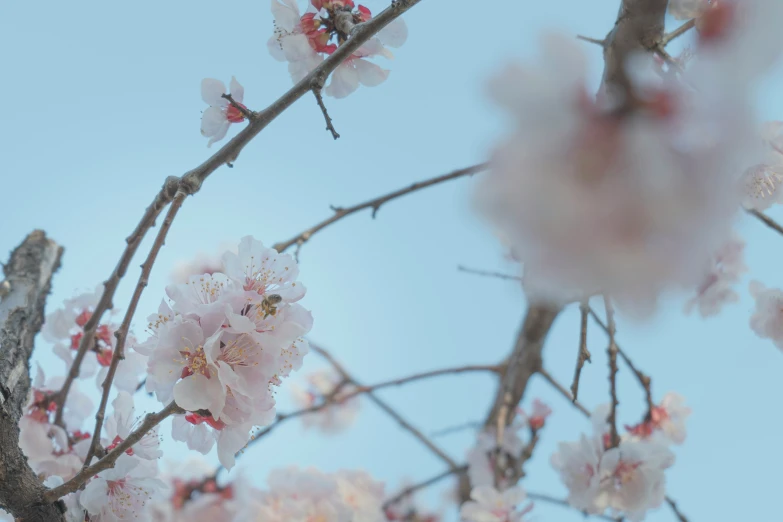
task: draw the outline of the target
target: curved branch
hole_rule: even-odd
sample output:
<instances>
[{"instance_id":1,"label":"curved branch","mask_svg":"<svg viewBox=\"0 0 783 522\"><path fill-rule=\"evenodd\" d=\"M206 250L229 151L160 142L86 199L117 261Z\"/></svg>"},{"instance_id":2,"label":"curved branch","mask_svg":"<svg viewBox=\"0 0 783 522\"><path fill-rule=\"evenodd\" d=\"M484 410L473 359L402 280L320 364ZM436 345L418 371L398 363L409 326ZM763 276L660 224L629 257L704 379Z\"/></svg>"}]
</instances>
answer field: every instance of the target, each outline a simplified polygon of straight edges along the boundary
<instances>
[{"instance_id":1,"label":"curved branch","mask_svg":"<svg viewBox=\"0 0 783 522\"><path fill-rule=\"evenodd\" d=\"M357 212L367 209L372 208L372 217L374 218L377 212L383 204L400 197L437 184L480 172L488 168L488 163L481 163L427 180L415 183L407 187L353 206L345 208L339 207L333 207L334 215L328 218L288 240L278 243L273 246L278 252L282 252L295 245L300 246L306 242L316 233L337 221Z\"/></svg>"}]
</instances>

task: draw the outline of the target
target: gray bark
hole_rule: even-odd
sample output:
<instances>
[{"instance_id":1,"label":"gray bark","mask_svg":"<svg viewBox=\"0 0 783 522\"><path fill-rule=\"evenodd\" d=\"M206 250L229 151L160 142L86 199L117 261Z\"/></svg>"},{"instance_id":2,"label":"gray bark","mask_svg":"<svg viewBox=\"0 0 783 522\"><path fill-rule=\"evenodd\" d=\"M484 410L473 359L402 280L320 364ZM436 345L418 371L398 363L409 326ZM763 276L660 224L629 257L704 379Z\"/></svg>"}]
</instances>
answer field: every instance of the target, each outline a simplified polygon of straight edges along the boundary
<instances>
[{"instance_id":1,"label":"gray bark","mask_svg":"<svg viewBox=\"0 0 783 522\"><path fill-rule=\"evenodd\" d=\"M64 521L62 502L44 504L42 498L46 489L30 467L19 446L19 424L31 388L29 360L34 347L34 339L43 324L45 304L53 274L59 267L63 249L55 242L47 238L43 231L37 230L27 236L23 243L12 252L9 262L4 267L4 271L7 293L0 301L0 507L11 513L17 521L32 522L53 522Z\"/></svg>"}]
</instances>

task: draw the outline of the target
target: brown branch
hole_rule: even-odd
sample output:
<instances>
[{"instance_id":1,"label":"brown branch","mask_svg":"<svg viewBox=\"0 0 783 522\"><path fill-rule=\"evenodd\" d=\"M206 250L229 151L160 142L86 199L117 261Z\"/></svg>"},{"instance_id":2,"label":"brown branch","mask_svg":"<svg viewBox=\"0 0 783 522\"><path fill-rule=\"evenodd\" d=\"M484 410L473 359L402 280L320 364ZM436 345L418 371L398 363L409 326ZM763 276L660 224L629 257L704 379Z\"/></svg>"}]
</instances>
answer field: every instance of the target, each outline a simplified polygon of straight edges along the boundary
<instances>
[{"instance_id":1,"label":"brown branch","mask_svg":"<svg viewBox=\"0 0 783 522\"><path fill-rule=\"evenodd\" d=\"M126 247L112 273L104 283L104 291L90 318L84 326L83 331L83 336L73 362L60 390L55 397L57 409L54 423L62 427L63 406L73 382L79 376L81 364L86 353L93 344L95 332L105 312L113 308L113 299L119 283L124 276L141 242L149 229L153 227L158 216L175 195L180 179L174 176L167 178L162 188L145 211L140 221L131 234L126 239Z\"/></svg>"},{"instance_id":2,"label":"brown branch","mask_svg":"<svg viewBox=\"0 0 783 522\"><path fill-rule=\"evenodd\" d=\"M672 499L666 495L665 499L680 522L688 522L687 518L679 509L676 502Z\"/></svg>"},{"instance_id":3,"label":"brown branch","mask_svg":"<svg viewBox=\"0 0 783 522\"><path fill-rule=\"evenodd\" d=\"M647 407L647 413L648 419L651 414L654 405L651 388L651 378L635 366L625 351L614 340L614 345L617 351L625 363L636 377L645 392L645 399ZM591 307L589 313L596 323L609 335L611 335L610 329L599 317Z\"/></svg>"},{"instance_id":4,"label":"brown branch","mask_svg":"<svg viewBox=\"0 0 783 522\"><path fill-rule=\"evenodd\" d=\"M312 91L316 99L318 105L325 119L326 125L326 130L330 131L331 134L334 140L337 140L340 136L340 135L333 126L333 122L330 116L323 100L322 91L322 87L313 86Z\"/></svg>"},{"instance_id":5,"label":"brown branch","mask_svg":"<svg viewBox=\"0 0 783 522\"><path fill-rule=\"evenodd\" d=\"M126 439L120 443L103 458L92 465L83 469L71 479L63 484L46 492L43 499L47 502L52 502L68 494L76 491L91 478L102 471L113 467L117 459L128 449L138 442L151 430L169 416L184 413L173 401L159 412L147 414L138 428L128 435Z\"/></svg>"},{"instance_id":6,"label":"brown branch","mask_svg":"<svg viewBox=\"0 0 783 522\"><path fill-rule=\"evenodd\" d=\"M608 327L609 341L607 351L610 371L609 373L611 404L609 416L607 420L610 426L610 440L609 447L614 448L620 445L620 438L618 434L616 419L616 412L619 402L617 397L616 382L616 376L618 371L617 360L617 354L618 350L615 341L616 328L614 317L614 311L609 298L604 295L604 302L606 310Z\"/></svg>"},{"instance_id":7,"label":"brown branch","mask_svg":"<svg viewBox=\"0 0 783 522\"><path fill-rule=\"evenodd\" d=\"M96 422L91 443L84 462L84 468L88 467L100 443L100 437L109 396L118 365L125 358L124 351L131 322L142 294L148 283L151 270L164 243L173 221L182 205L186 196L184 192L178 192L169 208L167 215L157 235L146 260L142 265L142 270L138 281L124 318L119 328L114 334L117 341L106 376L102 384L103 390L101 401L95 417Z\"/></svg>"},{"instance_id":8,"label":"brown branch","mask_svg":"<svg viewBox=\"0 0 783 522\"><path fill-rule=\"evenodd\" d=\"M522 277L502 273L498 272L481 270L458 265L458 271L459 271L475 275L490 277L506 280L522 281Z\"/></svg>"},{"instance_id":9,"label":"brown branch","mask_svg":"<svg viewBox=\"0 0 783 522\"><path fill-rule=\"evenodd\" d=\"M673 31L664 35L661 39L660 45L664 47L666 46L673 40L684 34L686 32L695 27L696 23L696 19L691 19L683 24Z\"/></svg>"},{"instance_id":10,"label":"brown branch","mask_svg":"<svg viewBox=\"0 0 783 522\"><path fill-rule=\"evenodd\" d=\"M446 427L436 431L431 432L430 436L434 438L439 437L469 429L480 429L483 425L483 421L470 421L472 422L463 423L458 425Z\"/></svg>"},{"instance_id":11,"label":"brown branch","mask_svg":"<svg viewBox=\"0 0 783 522\"><path fill-rule=\"evenodd\" d=\"M28 463L26 458L19 446L19 421L24 412L31 386L29 360L34 348L34 339L43 324L46 299L50 291L52 277L59 267L63 249L40 230L35 230L12 252L8 263L3 266L8 291L0 301L0 508L9 512L18 520L33 522L58 522L64 520L64 508L61 504L41 503L41 498L46 490Z\"/></svg>"},{"instance_id":12,"label":"brown branch","mask_svg":"<svg viewBox=\"0 0 783 522\"><path fill-rule=\"evenodd\" d=\"M535 501L539 501L558 505L572 509L574 509L568 502L567 500L540 493L528 492L527 497ZM615 522L622 522L624 518L615 518L601 514L591 514L586 512L582 512L585 517L592 517Z\"/></svg>"},{"instance_id":13,"label":"brown branch","mask_svg":"<svg viewBox=\"0 0 783 522\"><path fill-rule=\"evenodd\" d=\"M587 347L587 329L588 307L587 302L582 302L580 305L580 313L581 315L580 330L579 351L576 365L574 377L571 387L571 393L573 397L573 401L577 401L578 395L579 381L583 367L586 361L592 363L591 358L591 354Z\"/></svg>"},{"instance_id":14,"label":"brown branch","mask_svg":"<svg viewBox=\"0 0 783 522\"><path fill-rule=\"evenodd\" d=\"M436 455L452 469L458 468L457 463L419 430L412 425L384 401L377 397L372 391L366 392L368 398L391 417L404 429L410 433ZM342 377L355 386L362 387L330 353L317 345L311 343L310 348L328 361Z\"/></svg>"},{"instance_id":15,"label":"brown branch","mask_svg":"<svg viewBox=\"0 0 783 522\"><path fill-rule=\"evenodd\" d=\"M606 44L606 41L604 40L594 38L581 35L577 35L577 39L590 43L592 43L598 45L603 48Z\"/></svg>"},{"instance_id":16,"label":"brown branch","mask_svg":"<svg viewBox=\"0 0 783 522\"><path fill-rule=\"evenodd\" d=\"M287 241L277 243L272 247L281 253L294 245L300 246L306 242L315 234L333 223L359 211L372 208L373 219L382 205L394 199L440 183L477 173L487 169L489 164L483 163L452 172L448 174L413 184L409 186L371 200L349 207L331 207L335 214Z\"/></svg>"},{"instance_id":17,"label":"brown branch","mask_svg":"<svg viewBox=\"0 0 783 522\"><path fill-rule=\"evenodd\" d=\"M614 28L609 33L605 39L604 54L605 67L602 84L609 92L621 94L630 102L632 98L631 82L625 69L627 58L634 53L648 51L654 48L663 38L666 12L668 0L622 0Z\"/></svg>"},{"instance_id":18,"label":"brown branch","mask_svg":"<svg viewBox=\"0 0 783 522\"><path fill-rule=\"evenodd\" d=\"M783 226L782 226L762 212L754 209L750 210L745 209L747 213L755 217L770 228L783 235Z\"/></svg>"},{"instance_id":19,"label":"brown branch","mask_svg":"<svg viewBox=\"0 0 783 522\"><path fill-rule=\"evenodd\" d=\"M394 504L400 501L406 497L413 494L434 484L445 478L458 473L464 473L467 469L467 465L457 467L453 467L432 477L421 482L408 487L386 501L383 505L383 509L384 511Z\"/></svg>"},{"instance_id":20,"label":"brown branch","mask_svg":"<svg viewBox=\"0 0 783 522\"><path fill-rule=\"evenodd\" d=\"M565 387L556 380L554 378L549 372L542 368L538 370L538 374L542 376L546 380L570 402L576 408L587 417L590 417L590 411L583 405L577 401Z\"/></svg>"}]
</instances>

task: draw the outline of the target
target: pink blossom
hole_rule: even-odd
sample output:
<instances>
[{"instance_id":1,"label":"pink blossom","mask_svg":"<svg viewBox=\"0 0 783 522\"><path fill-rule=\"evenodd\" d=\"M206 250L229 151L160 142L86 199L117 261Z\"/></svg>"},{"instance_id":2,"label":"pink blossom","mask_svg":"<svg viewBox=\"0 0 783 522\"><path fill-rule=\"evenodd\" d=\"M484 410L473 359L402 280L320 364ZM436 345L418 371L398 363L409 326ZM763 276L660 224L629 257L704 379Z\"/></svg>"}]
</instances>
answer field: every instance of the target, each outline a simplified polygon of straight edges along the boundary
<instances>
[{"instance_id":1,"label":"pink blossom","mask_svg":"<svg viewBox=\"0 0 783 522\"><path fill-rule=\"evenodd\" d=\"M600 486L598 471L603 453L602 437L589 437L583 434L577 442L559 442L558 451L551 456L550 463L559 474L562 481L568 490L568 495L567 499L570 505L577 509L590 513L596 514L602 511L597 501L597 497Z\"/></svg>"},{"instance_id":2,"label":"pink blossom","mask_svg":"<svg viewBox=\"0 0 783 522\"><path fill-rule=\"evenodd\" d=\"M326 434L336 434L350 427L354 422L360 406L359 397L353 397L345 400L341 398L357 389L352 385L344 383L332 399L331 404L319 410L302 416L302 423L305 428L316 428ZM319 404L334 392L335 388L342 383L342 377L335 371L329 369L315 372L308 375L307 380L309 385L307 389L292 385L291 390L294 401L302 409L309 408Z\"/></svg>"},{"instance_id":3,"label":"pink blossom","mask_svg":"<svg viewBox=\"0 0 783 522\"><path fill-rule=\"evenodd\" d=\"M763 339L771 339L777 347L783 350L783 290L766 288L763 284L758 281L752 281L749 286L751 295L756 300L756 306L750 321L751 328L757 335Z\"/></svg>"},{"instance_id":4,"label":"pink blossom","mask_svg":"<svg viewBox=\"0 0 783 522\"><path fill-rule=\"evenodd\" d=\"M132 519L145 516L147 502L155 497L165 493L165 484L158 479L152 478L156 472L149 467L142 464L142 460L126 455L121 455L117 461L114 467L100 473L89 482L82 493L80 499L82 506L89 512L91 521L100 522L114 522L118 520Z\"/></svg>"},{"instance_id":5,"label":"pink blossom","mask_svg":"<svg viewBox=\"0 0 783 522\"><path fill-rule=\"evenodd\" d=\"M490 486L481 486L473 488L471 492L471 500L462 505L460 512L462 519L469 522L517 522L522 520L525 514L532 510L533 504L529 505L520 511L515 508L527 500L527 495L522 486L517 485L501 492Z\"/></svg>"},{"instance_id":6,"label":"pink blossom","mask_svg":"<svg viewBox=\"0 0 783 522\"><path fill-rule=\"evenodd\" d=\"M737 283L743 273L747 271L747 267L744 263L743 254L745 243L738 235L732 234L713 256L710 261L709 268L697 289L697 295L687 302L684 309L686 313L690 313L693 308L697 306L701 316L706 317L718 314L724 304L739 301L739 296L733 289L733 285Z\"/></svg>"},{"instance_id":7,"label":"pink blossom","mask_svg":"<svg viewBox=\"0 0 783 522\"><path fill-rule=\"evenodd\" d=\"M202 79L201 90L202 100L210 106L202 113L201 131L202 135L209 138L208 147L225 137L229 128L232 123L240 123L245 120L244 114L227 100L223 96L226 92L225 84L219 80L211 78ZM244 87L232 76L230 84L230 93L234 101L243 108L247 108L242 104L244 97Z\"/></svg>"},{"instance_id":8,"label":"pink blossom","mask_svg":"<svg viewBox=\"0 0 783 522\"><path fill-rule=\"evenodd\" d=\"M764 146L764 153L765 157L762 162L755 165L746 170L742 179L744 193L743 204L745 208L762 211L774 204L783 202L783 163L783 121L771 121L764 124L762 128L761 139Z\"/></svg>"},{"instance_id":9,"label":"pink blossom","mask_svg":"<svg viewBox=\"0 0 783 522\"><path fill-rule=\"evenodd\" d=\"M691 415L691 409L685 406L683 397L675 393L671 392L666 394L659 405L653 407L649 419L633 427L626 427L631 434L642 439L646 439L656 434L662 434L663 440L675 444L682 444L686 436L685 420Z\"/></svg>"},{"instance_id":10,"label":"pink blossom","mask_svg":"<svg viewBox=\"0 0 783 522\"><path fill-rule=\"evenodd\" d=\"M125 391L120 391L112 403L112 413L107 419L104 425L106 437L102 442L108 452L126 439L139 425L139 417L134 417L135 411L133 397ZM159 448L160 444L157 426L143 436L141 440L125 451L130 455L134 455L140 458L150 460L159 458L162 454Z\"/></svg>"},{"instance_id":11,"label":"pink blossom","mask_svg":"<svg viewBox=\"0 0 783 522\"><path fill-rule=\"evenodd\" d=\"M542 429L548 416L551 415L552 411L548 406L538 399L534 399L532 409L531 415L528 417L523 409L518 409L518 413L519 415L531 429L538 430Z\"/></svg>"}]
</instances>

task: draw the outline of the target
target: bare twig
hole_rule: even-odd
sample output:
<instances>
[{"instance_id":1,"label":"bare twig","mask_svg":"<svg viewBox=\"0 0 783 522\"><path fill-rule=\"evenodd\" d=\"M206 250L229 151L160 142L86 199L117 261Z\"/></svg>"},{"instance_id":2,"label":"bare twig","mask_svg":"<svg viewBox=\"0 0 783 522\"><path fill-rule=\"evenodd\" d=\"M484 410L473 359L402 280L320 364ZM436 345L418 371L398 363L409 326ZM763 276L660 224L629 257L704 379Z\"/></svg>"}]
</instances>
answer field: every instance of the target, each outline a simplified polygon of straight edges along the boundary
<instances>
[{"instance_id":1,"label":"bare twig","mask_svg":"<svg viewBox=\"0 0 783 522\"><path fill-rule=\"evenodd\" d=\"M52 502L79 489L84 483L95 475L114 466L117 459L128 449L138 442L151 430L166 418L172 415L184 413L173 401L159 412L147 414L138 428L128 435L126 439L120 443L103 458L92 465L79 471L73 478L61 485L46 492L43 499L47 502Z\"/></svg>"},{"instance_id":2,"label":"bare twig","mask_svg":"<svg viewBox=\"0 0 783 522\"><path fill-rule=\"evenodd\" d=\"M578 391L581 372L585 362L591 362L591 354L587 347L587 329L588 305L585 301L580 304L580 312L581 316L580 329L579 350L574 377L571 387L571 393L573 397L573 401L576 401L578 397Z\"/></svg>"},{"instance_id":3,"label":"bare twig","mask_svg":"<svg viewBox=\"0 0 783 522\"><path fill-rule=\"evenodd\" d=\"M668 45L671 41L677 38L685 33L691 29L695 27L696 19L691 19L683 24L673 31L664 35L661 39L660 45L664 47Z\"/></svg>"},{"instance_id":4,"label":"bare twig","mask_svg":"<svg viewBox=\"0 0 783 522\"><path fill-rule=\"evenodd\" d=\"M458 425L446 427L436 431L432 432L430 436L434 438L451 434L469 429L477 430L483 426L483 422L479 421L474 421L470 422L464 423Z\"/></svg>"},{"instance_id":5,"label":"bare twig","mask_svg":"<svg viewBox=\"0 0 783 522\"><path fill-rule=\"evenodd\" d=\"M323 100L321 87L313 87L312 91L315 97L319 107L325 119L326 125L326 130L330 131L334 140L337 140L340 136L334 127L333 122L330 116Z\"/></svg>"},{"instance_id":6,"label":"bare twig","mask_svg":"<svg viewBox=\"0 0 783 522\"><path fill-rule=\"evenodd\" d=\"M751 210L746 210L747 213L755 217L770 228L783 235L783 226L782 226L762 212L753 209Z\"/></svg>"},{"instance_id":7,"label":"bare twig","mask_svg":"<svg viewBox=\"0 0 783 522\"><path fill-rule=\"evenodd\" d=\"M73 362L60 390L55 397L57 412L55 418L55 424L63 427L62 417L63 413L63 406L73 382L79 375L81 364L86 353L93 344L95 332L105 312L113 308L113 298L120 280L124 277L130 263L147 231L154 226L158 215L173 198L176 192L180 179L174 176L167 178L162 188L145 211L140 221L126 241L126 247L112 273L104 283L104 291L91 316L83 328L83 336Z\"/></svg>"},{"instance_id":8,"label":"bare twig","mask_svg":"<svg viewBox=\"0 0 783 522\"><path fill-rule=\"evenodd\" d=\"M645 392L645 399L647 407L647 416L650 417L654 405L651 388L651 378L636 367L627 354L617 343L615 338L614 344L617 351L625 363L636 377ZM589 313L596 323L609 335L611 335L609 327L602 321L592 308L590 308Z\"/></svg>"},{"instance_id":9,"label":"bare twig","mask_svg":"<svg viewBox=\"0 0 783 522\"><path fill-rule=\"evenodd\" d=\"M332 207L334 214L330 217L286 241L278 243L273 246L278 252L282 252L295 245L300 246L309 240L313 235L337 221L357 212L371 208L373 219L381 206L389 201L416 191L447 181L474 174L485 170L488 165L483 163L452 172L448 174L413 184L407 187L350 207Z\"/></svg>"},{"instance_id":10,"label":"bare twig","mask_svg":"<svg viewBox=\"0 0 783 522\"><path fill-rule=\"evenodd\" d=\"M617 347L615 341L615 336L616 330L614 318L614 311L609 298L604 295L604 301L606 310L609 336L609 344L607 350L610 370L609 374L611 403L611 407L608 419L607 419L610 426L610 447L615 448L620 444L620 440L617 429L616 416L616 412L619 402L617 397L616 382L616 376L618 371L617 360Z\"/></svg>"},{"instance_id":11,"label":"bare twig","mask_svg":"<svg viewBox=\"0 0 783 522\"><path fill-rule=\"evenodd\" d=\"M598 45L603 48L606 44L606 41L602 39L598 39L581 35L577 35L577 39Z\"/></svg>"},{"instance_id":12,"label":"bare twig","mask_svg":"<svg viewBox=\"0 0 783 522\"><path fill-rule=\"evenodd\" d=\"M406 488L386 501L383 506L384 510L408 496L438 482L443 479L455 474L465 472L468 466L464 465L463 466L455 467L449 469L421 482Z\"/></svg>"},{"instance_id":13,"label":"bare twig","mask_svg":"<svg viewBox=\"0 0 783 522\"><path fill-rule=\"evenodd\" d=\"M546 380L570 402L576 408L588 418L590 415L590 411L583 405L573 398L570 392L552 376L549 372L542 368L537 372Z\"/></svg>"},{"instance_id":14,"label":"bare twig","mask_svg":"<svg viewBox=\"0 0 783 522\"><path fill-rule=\"evenodd\" d=\"M99 445L104 418L112 383L119 363L125 358L124 351L131 321L136 311L141 295L148 284L150 273L159 253L165 242L166 237L173 222L186 197L185 193L178 192L169 208L167 215L157 235L146 260L142 265L142 270L137 284L123 320L115 335L117 341L106 376L102 384L103 390L100 404L95 417L96 422L91 443L84 462L84 468L88 467Z\"/></svg>"},{"instance_id":15,"label":"bare twig","mask_svg":"<svg viewBox=\"0 0 783 522\"><path fill-rule=\"evenodd\" d=\"M409 432L452 469L458 468L456 462L450 457L419 430L412 425L384 401L379 398L372 392L366 392L367 397L391 417L404 429ZM362 385L354 379L334 357L329 352L315 344L311 343L310 348L328 361L342 377L349 381L355 386L361 387Z\"/></svg>"},{"instance_id":16,"label":"bare twig","mask_svg":"<svg viewBox=\"0 0 783 522\"><path fill-rule=\"evenodd\" d=\"M687 518L679 509L676 502L674 500L667 496L665 499L680 522L688 522Z\"/></svg>"},{"instance_id":17,"label":"bare twig","mask_svg":"<svg viewBox=\"0 0 783 522\"><path fill-rule=\"evenodd\" d=\"M532 492L528 492L527 497L535 501L539 501L562 506L570 509L574 509L568 502L567 500L558 498L550 495L543 494ZM622 522L623 518L614 518L606 515L598 514L590 514L586 512L582 512L586 517L590 516L601 519L616 522Z\"/></svg>"},{"instance_id":18,"label":"bare twig","mask_svg":"<svg viewBox=\"0 0 783 522\"><path fill-rule=\"evenodd\" d=\"M458 271L464 272L470 274L483 276L496 278L504 280L522 281L522 278L518 276L506 274L498 272L481 270L458 265Z\"/></svg>"}]
</instances>

